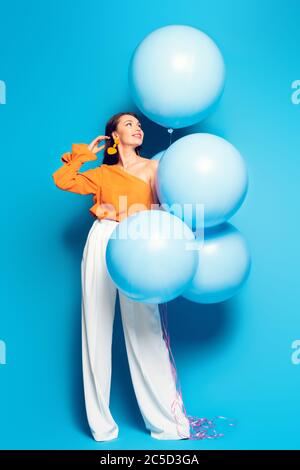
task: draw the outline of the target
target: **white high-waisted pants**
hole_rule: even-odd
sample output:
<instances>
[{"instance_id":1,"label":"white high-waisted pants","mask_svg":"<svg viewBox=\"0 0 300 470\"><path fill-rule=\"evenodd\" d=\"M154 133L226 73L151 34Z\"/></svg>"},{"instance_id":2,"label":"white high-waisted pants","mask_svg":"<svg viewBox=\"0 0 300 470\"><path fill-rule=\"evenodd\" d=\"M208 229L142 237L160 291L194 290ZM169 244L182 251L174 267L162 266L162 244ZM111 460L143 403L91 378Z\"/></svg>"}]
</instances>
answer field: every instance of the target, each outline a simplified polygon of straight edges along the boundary
<instances>
[{"instance_id":1,"label":"white high-waisted pants","mask_svg":"<svg viewBox=\"0 0 300 470\"><path fill-rule=\"evenodd\" d=\"M114 314L117 288L108 274L105 258L105 253L108 240L113 230L119 222L108 219L96 219L89 232L83 253L81 265L82 287L82 358L85 401L88 421L94 440L105 441L116 438L120 430L112 416L109 408L111 377L111 354ZM178 393L172 372L169 351L163 336L160 313L158 304L144 303L133 301L119 291L121 316L131 377L138 404L146 427L154 439L182 439L190 437L190 426L188 418L181 407L176 409L176 417L172 407L178 397Z\"/></svg>"}]
</instances>

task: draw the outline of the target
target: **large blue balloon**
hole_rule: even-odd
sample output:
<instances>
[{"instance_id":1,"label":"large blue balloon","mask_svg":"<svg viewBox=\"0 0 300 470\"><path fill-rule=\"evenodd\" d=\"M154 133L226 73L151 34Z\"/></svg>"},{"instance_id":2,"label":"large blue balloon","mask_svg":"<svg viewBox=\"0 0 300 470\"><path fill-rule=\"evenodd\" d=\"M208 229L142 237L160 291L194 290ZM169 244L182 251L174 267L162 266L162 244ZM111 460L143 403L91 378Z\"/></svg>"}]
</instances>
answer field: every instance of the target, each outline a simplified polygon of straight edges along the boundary
<instances>
[{"instance_id":1,"label":"large blue balloon","mask_svg":"<svg viewBox=\"0 0 300 470\"><path fill-rule=\"evenodd\" d=\"M181 218L194 230L205 227L215 226L228 220L240 207L246 195L248 184L248 176L245 162L239 152L233 145L223 138L212 134L204 133L193 133L180 138L168 147L159 161L156 180L156 188L159 199L164 209L169 211Z\"/></svg>"},{"instance_id":2,"label":"large blue balloon","mask_svg":"<svg viewBox=\"0 0 300 470\"><path fill-rule=\"evenodd\" d=\"M225 67L222 55L218 47L210 37L198 29L185 25L168 25L155 30L145 37L134 51L130 61L128 78L130 91L137 106L149 119L165 127L172 128L180 128L192 125L202 120L216 108L224 89L225 75Z\"/></svg>"},{"instance_id":3,"label":"large blue balloon","mask_svg":"<svg viewBox=\"0 0 300 470\"><path fill-rule=\"evenodd\" d=\"M182 220L165 211L159 210L142 210L126 218L118 224L112 233L106 248L106 262L109 274L120 291L135 301L153 303L160 303L169 301L180 295L185 289L196 271L198 263L198 252L191 249L191 245L195 240L194 234Z\"/></svg>"},{"instance_id":4,"label":"large blue balloon","mask_svg":"<svg viewBox=\"0 0 300 470\"><path fill-rule=\"evenodd\" d=\"M245 282L250 272L251 260L248 244L239 231L228 222L217 227L205 229L205 239L196 237L199 251L199 264L195 275L187 288L183 293L182 296L192 301L200 303L217 303L228 299L237 294Z\"/></svg>"}]
</instances>

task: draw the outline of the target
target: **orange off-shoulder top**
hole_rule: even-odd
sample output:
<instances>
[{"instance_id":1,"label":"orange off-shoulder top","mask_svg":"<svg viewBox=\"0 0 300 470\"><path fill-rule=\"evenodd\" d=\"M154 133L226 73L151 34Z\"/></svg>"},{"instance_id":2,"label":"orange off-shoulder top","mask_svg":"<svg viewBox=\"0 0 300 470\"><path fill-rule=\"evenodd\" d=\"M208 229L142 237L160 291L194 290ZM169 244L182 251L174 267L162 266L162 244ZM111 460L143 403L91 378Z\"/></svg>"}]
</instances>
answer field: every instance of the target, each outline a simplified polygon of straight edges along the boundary
<instances>
[{"instance_id":1,"label":"orange off-shoulder top","mask_svg":"<svg viewBox=\"0 0 300 470\"><path fill-rule=\"evenodd\" d=\"M72 144L72 152L67 152L62 155L61 160L64 164L52 174L55 184L60 189L80 194L93 194L94 205L89 210L93 217L100 219L105 218L115 220L119 222L130 215L141 210L159 208L155 202L152 190L151 185L144 180L126 171L121 166L102 164L101 166L82 172L78 172L84 162L96 160L97 156L88 148L88 144Z\"/></svg>"}]
</instances>

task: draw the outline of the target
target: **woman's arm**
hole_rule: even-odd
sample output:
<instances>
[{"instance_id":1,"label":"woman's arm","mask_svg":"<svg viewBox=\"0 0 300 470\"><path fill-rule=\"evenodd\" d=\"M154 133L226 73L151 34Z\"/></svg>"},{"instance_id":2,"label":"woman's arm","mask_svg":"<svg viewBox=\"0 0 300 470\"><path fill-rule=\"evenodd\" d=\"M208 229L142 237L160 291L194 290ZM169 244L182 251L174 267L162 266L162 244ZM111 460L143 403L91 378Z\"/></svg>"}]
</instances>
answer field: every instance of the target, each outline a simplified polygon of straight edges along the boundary
<instances>
[{"instance_id":1,"label":"woman's arm","mask_svg":"<svg viewBox=\"0 0 300 470\"><path fill-rule=\"evenodd\" d=\"M52 174L56 186L60 189L81 194L96 194L98 188L101 183L100 181L101 171L101 167L93 169L80 173L78 171L83 164L85 162L98 159L95 153L90 150L88 144L72 144L72 153L67 152L62 155L61 159L64 163L61 167Z\"/></svg>"}]
</instances>

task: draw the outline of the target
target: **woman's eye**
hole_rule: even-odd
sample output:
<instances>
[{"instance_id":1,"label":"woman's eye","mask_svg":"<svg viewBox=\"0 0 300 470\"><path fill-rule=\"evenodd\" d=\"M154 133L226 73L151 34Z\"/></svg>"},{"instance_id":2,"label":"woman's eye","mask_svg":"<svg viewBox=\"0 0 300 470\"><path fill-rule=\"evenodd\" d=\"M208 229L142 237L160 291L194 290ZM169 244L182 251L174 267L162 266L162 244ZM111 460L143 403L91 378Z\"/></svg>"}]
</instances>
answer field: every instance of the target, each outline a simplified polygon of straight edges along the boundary
<instances>
[{"instance_id":1,"label":"woman's eye","mask_svg":"<svg viewBox=\"0 0 300 470\"><path fill-rule=\"evenodd\" d=\"M131 125L133 124L129 122L129 123L126 124L126 127L128 124ZM140 129L141 128L141 124L139 124Z\"/></svg>"}]
</instances>

